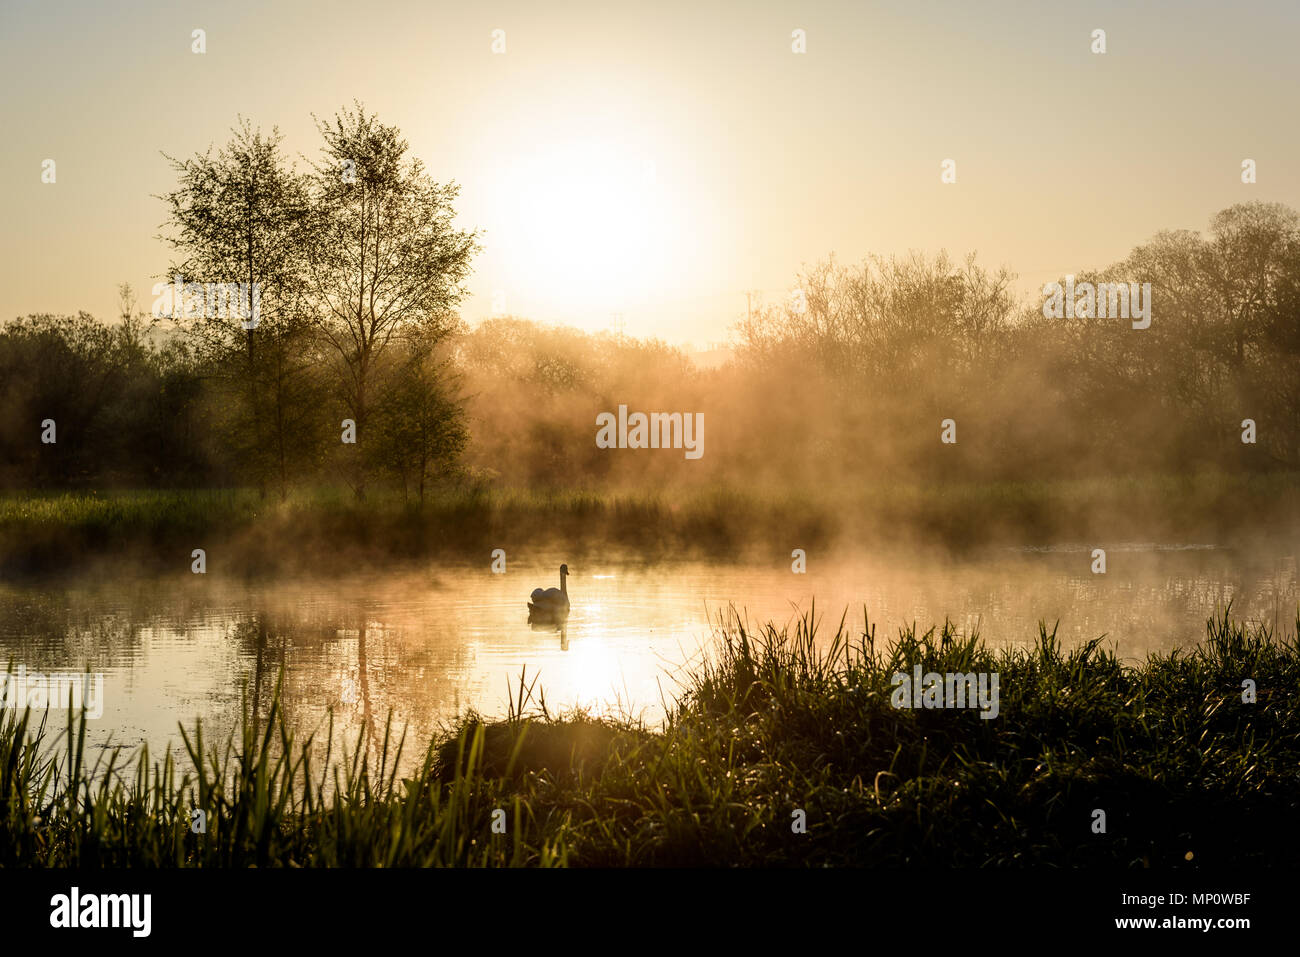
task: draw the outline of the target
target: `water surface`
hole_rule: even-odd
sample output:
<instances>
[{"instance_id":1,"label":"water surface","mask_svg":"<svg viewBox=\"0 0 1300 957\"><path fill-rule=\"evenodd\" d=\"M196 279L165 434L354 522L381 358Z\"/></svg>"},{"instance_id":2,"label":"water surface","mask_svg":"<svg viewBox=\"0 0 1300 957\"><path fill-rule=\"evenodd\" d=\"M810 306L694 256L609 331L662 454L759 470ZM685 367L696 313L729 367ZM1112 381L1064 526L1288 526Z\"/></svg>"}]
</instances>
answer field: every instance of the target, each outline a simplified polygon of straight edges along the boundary
<instances>
[{"instance_id":1,"label":"water surface","mask_svg":"<svg viewBox=\"0 0 1300 957\"><path fill-rule=\"evenodd\" d=\"M526 602L532 587L557 585L560 556L545 566L510 562L507 574L492 574L488 564L439 564L397 574L374 568L345 579L239 581L213 576L140 577L126 568L110 578L0 585L0 657L39 672L88 669L105 674L104 716L91 724L92 743L179 745L178 723L202 717L208 736L234 727L245 688L263 712L283 666L286 708L298 724L314 728L332 708L339 725L351 735L381 726L389 711L421 741L470 707L490 717L503 714L523 672L553 711L573 707L637 716L655 725L680 689L679 679L710 641L709 619L732 604L752 622L785 621L815 604L829 636L845 610L856 635L866 614L877 626L877 641L913 620L924 628L948 617L964 632L976 628L994 646L1031 643L1040 620L1058 623L1065 646L1102 635L1127 660L1191 644L1203 637L1206 617L1231 600L1235 615L1292 628L1298 599L1295 550L1283 547L1243 553L1200 543L1109 545L1106 575L1091 574L1091 545L996 551L976 560L907 562L868 555L808 558L807 574L792 574L789 556L775 556L768 564L569 562L572 612L564 632L527 625Z\"/></svg>"}]
</instances>

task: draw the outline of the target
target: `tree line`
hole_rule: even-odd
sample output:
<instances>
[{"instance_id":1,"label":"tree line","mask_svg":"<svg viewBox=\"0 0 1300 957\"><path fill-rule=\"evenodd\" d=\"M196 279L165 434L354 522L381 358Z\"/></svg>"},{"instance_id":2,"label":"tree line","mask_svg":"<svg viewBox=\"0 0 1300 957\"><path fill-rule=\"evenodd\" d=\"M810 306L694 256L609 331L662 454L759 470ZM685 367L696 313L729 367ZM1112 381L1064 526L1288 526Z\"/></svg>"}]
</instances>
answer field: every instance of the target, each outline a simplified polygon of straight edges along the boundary
<instances>
[{"instance_id":1,"label":"tree line","mask_svg":"<svg viewBox=\"0 0 1300 957\"><path fill-rule=\"evenodd\" d=\"M1025 302L1011 293L1013 274L939 257L870 258L852 267L826 261L803 277L804 311L784 306L762 311L740 329L741 366L779 382L810 368L820 371L811 385L765 411L779 421L810 417L824 427L787 436L814 459L818 440L865 450L851 459L855 470L879 462L909 470L1017 478L1209 469L1260 471L1300 466L1300 218L1282 204L1256 202L1232 206L1212 217L1208 231L1161 231L1116 264L1075 274L1072 287L1150 283L1150 324L1146 327L1084 308L1060 318L1039 296ZM936 447L940 419L956 420L958 441L950 450ZM834 419L817 420L816 411L833 407Z\"/></svg>"},{"instance_id":2,"label":"tree line","mask_svg":"<svg viewBox=\"0 0 1300 957\"><path fill-rule=\"evenodd\" d=\"M733 327L733 359L719 368L698 368L682 350L662 342L494 317L470 330L457 314L479 235L453 226L456 184L432 181L398 132L358 107L317 123L322 146L303 172L283 157L278 131L266 136L243 120L224 148L173 162L177 186L162 197L173 255L164 284L240 284L261 289L256 318L172 297L166 319L141 309L127 286L114 323L88 316L31 315L0 325L0 483L11 488L126 486L244 486L283 496L297 486L345 485L361 497L376 483L421 499L435 483L466 482L554 488L729 483L823 490L878 478L1033 479L1213 469L1259 471L1300 466L1300 218L1282 204L1242 203L1214 216L1207 232L1162 231L1117 264L1073 276L1074 283L1151 283L1152 322L1146 329L1083 310L1064 319L1014 293L1015 274L944 254L824 261L798 276L798 299L760 307ZM670 451L600 449L594 441L596 416L622 405L665 412L704 412L706 453L695 461ZM57 422L57 443L41 443L40 422ZM939 442L943 420L955 421L956 444Z\"/></svg>"}]
</instances>

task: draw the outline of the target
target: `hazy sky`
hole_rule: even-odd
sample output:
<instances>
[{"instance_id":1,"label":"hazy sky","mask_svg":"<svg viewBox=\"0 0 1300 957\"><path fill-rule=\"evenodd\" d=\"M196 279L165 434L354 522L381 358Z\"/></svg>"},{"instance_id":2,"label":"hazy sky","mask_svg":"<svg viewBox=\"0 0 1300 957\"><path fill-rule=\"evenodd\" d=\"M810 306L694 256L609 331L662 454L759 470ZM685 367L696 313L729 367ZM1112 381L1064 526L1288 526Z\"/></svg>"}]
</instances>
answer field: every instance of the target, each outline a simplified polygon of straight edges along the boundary
<instances>
[{"instance_id":1,"label":"hazy sky","mask_svg":"<svg viewBox=\"0 0 1300 957\"><path fill-rule=\"evenodd\" d=\"M545 2L437 3L426 0L244 0L123 2L0 0L0 86L5 124L0 161L0 319L35 311L115 313L117 282L131 281L143 309L168 262L158 195L175 182L161 150L181 157L224 142L238 115L286 133L285 151L314 157L320 142L312 121L356 100L402 129L435 178L460 182L459 223L486 230L463 314L474 321L502 306L510 313L598 330L623 313L627 332L701 344L725 338L751 290L779 300L804 262L913 250L980 253L982 263L1014 268L1025 291L1061 274L1113 262L1160 228L1204 229L1214 211L1249 198L1300 205L1300 124L1296 123L1298 2L960 2ZM1240 183L1244 158L1257 160L1258 184ZM957 183L940 183L940 163L956 160ZM56 160L57 183L41 183L41 163ZM207 53L190 52L195 28L206 30ZM1089 52L1096 28L1106 30L1106 54ZM791 52L793 30L806 31L806 54ZM505 30L506 53L491 52L495 29Z\"/></svg>"}]
</instances>

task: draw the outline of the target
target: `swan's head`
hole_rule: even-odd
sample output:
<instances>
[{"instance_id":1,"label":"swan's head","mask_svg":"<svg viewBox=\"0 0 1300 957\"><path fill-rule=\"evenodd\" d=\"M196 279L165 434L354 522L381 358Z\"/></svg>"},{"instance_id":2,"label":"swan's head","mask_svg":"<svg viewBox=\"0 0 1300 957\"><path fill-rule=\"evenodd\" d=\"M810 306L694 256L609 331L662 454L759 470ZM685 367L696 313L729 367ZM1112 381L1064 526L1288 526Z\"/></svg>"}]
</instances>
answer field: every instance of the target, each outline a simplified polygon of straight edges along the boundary
<instances>
[{"instance_id":1,"label":"swan's head","mask_svg":"<svg viewBox=\"0 0 1300 957\"><path fill-rule=\"evenodd\" d=\"M568 576L569 572L567 564L562 564L560 567L560 572L561 576Z\"/></svg>"}]
</instances>

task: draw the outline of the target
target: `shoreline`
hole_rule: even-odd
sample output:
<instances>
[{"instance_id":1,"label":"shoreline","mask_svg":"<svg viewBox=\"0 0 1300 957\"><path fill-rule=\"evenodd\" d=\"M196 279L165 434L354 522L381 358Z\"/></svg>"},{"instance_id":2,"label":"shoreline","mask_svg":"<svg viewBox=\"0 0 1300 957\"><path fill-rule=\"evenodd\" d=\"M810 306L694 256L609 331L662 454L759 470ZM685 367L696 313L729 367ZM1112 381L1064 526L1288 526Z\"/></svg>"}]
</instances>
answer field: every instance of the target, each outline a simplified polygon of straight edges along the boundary
<instances>
[{"instance_id":1,"label":"shoreline","mask_svg":"<svg viewBox=\"0 0 1300 957\"><path fill-rule=\"evenodd\" d=\"M650 558L741 558L758 550L859 548L964 555L986 548L1052 549L1068 542L1151 542L1243 547L1300 526L1300 475L1288 472L1262 476L1217 474L1020 483L868 484L856 489L827 489L817 498L785 492L738 489L704 492L686 489L657 492L559 490L549 491L442 489L421 506L391 494L356 503L340 489L294 493L284 503L245 489L0 492L0 573L19 577L55 570L74 571L99 560L127 558L146 567L166 567L195 548L224 550L231 566L256 574L346 570L368 562L401 564L433 558L488 555L495 547L517 551L536 541L563 541L574 555L620 549Z\"/></svg>"}]
</instances>

